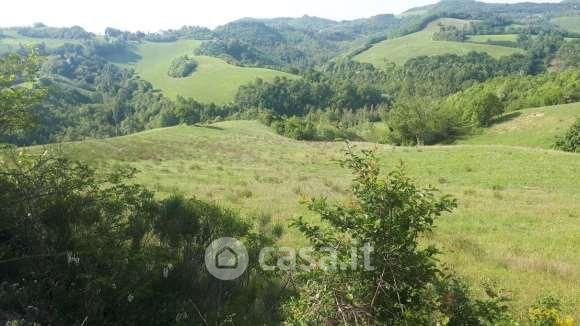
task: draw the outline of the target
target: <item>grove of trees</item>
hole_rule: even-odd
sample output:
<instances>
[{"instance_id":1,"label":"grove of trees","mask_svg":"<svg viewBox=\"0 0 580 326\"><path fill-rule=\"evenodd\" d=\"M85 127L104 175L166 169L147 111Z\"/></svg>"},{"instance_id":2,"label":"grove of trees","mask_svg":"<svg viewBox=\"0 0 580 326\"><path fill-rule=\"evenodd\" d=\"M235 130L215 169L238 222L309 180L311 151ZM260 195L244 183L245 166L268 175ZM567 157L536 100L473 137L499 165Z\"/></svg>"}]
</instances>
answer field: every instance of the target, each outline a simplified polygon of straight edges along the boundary
<instances>
[{"instance_id":1,"label":"grove of trees","mask_svg":"<svg viewBox=\"0 0 580 326\"><path fill-rule=\"evenodd\" d=\"M196 69L198 65L197 61L187 56L180 56L172 61L169 68L168 72L167 72L170 77L177 78L182 78L190 76Z\"/></svg>"}]
</instances>

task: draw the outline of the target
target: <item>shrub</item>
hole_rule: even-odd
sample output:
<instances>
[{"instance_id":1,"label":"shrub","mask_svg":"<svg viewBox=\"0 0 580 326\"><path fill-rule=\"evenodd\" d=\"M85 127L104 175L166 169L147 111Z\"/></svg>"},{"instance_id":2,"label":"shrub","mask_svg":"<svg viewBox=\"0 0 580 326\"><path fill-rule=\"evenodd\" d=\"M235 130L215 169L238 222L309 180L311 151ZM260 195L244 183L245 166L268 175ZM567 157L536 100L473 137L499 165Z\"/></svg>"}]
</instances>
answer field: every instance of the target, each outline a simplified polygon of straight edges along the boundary
<instances>
[{"instance_id":1,"label":"shrub","mask_svg":"<svg viewBox=\"0 0 580 326\"><path fill-rule=\"evenodd\" d=\"M273 129L279 134L284 136L298 140L314 140L315 134L314 125L310 122L305 120L298 117L293 117L284 119L277 121L272 124Z\"/></svg>"},{"instance_id":2,"label":"shrub","mask_svg":"<svg viewBox=\"0 0 580 326\"><path fill-rule=\"evenodd\" d=\"M447 322L458 325L492 324L504 317L506 309L502 299L494 295L490 300L478 301L472 299L463 283L451 277L441 277L436 260L437 248L419 246L419 238L432 230L436 219L456 207L455 200L448 196L439 197L433 188L422 189L417 187L406 175L402 167L382 177L373 152L367 151L358 154L349 150L345 165L352 170L354 177L352 188L353 199L344 205L332 205L325 199L313 199L307 203L310 210L320 215L325 227L310 225L301 218L294 221L293 226L302 232L316 250L327 248L336 249L336 260L341 267L336 270L325 270L319 266L298 274L298 296L290 300L284 308L290 324L318 324L423 325ZM361 257L364 242L372 245L372 271L360 258L354 262L356 268L352 268L354 250ZM343 269L344 264L348 264L349 268Z\"/></svg>"},{"instance_id":3,"label":"shrub","mask_svg":"<svg viewBox=\"0 0 580 326\"><path fill-rule=\"evenodd\" d=\"M252 257L257 256L260 248L271 243L267 234L254 234L251 226L233 212L213 204L176 195L162 200L155 199L153 194L139 186L124 183L135 171L118 166L112 174L100 175L85 165L45 153L40 156L11 152L2 153L3 163L0 178L0 272L2 279L0 289L0 320L4 323L62 325L79 325L90 320L90 324L113 325L225 324L234 315L238 324L264 324L275 319L277 287L259 268L256 259L251 259L248 271L236 281L223 282L210 276L204 266L204 250L211 242L223 236L235 237L244 243Z\"/></svg>"},{"instance_id":4,"label":"shrub","mask_svg":"<svg viewBox=\"0 0 580 326\"><path fill-rule=\"evenodd\" d=\"M560 300L551 296L546 296L537 301L539 302L529 309L528 318L532 325L541 326L571 326L575 325L574 319L570 316L566 316L562 314Z\"/></svg>"},{"instance_id":5,"label":"shrub","mask_svg":"<svg viewBox=\"0 0 580 326\"><path fill-rule=\"evenodd\" d=\"M580 118L578 118L574 124L570 128L564 136L557 139L554 147L557 149L569 152L576 152L576 153L580 152Z\"/></svg>"},{"instance_id":6,"label":"shrub","mask_svg":"<svg viewBox=\"0 0 580 326\"><path fill-rule=\"evenodd\" d=\"M182 56L173 60L169 67L168 74L170 77L177 78L182 78L190 76L194 72L198 66L197 61L187 56Z\"/></svg>"},{"instance_id":7,"label":"shrub","mask_svg":"<svg viewBox=\"0 0 580 326\"><path fill-rule=\"evenodd\" d=\"M479 96L473 99L471 110L466 113L466 118L479 127L486 127L490 125L493 118L498 116L504 112L504 109L498 97L494 94L490 93L486 93Z\"/></svg>"},{"instance_id":8,"label":"shrub","mask_svg":"<svg viewBox=\"0 0 580 326\"><path fill-rule=\"evenodd\" d=\"M321 141L334 141L340 139L345 140L355 140L360 138L352 131L337 126L327 121L321 121L317 119L312 119L310 115L306 117L299 117L295 116L288 118L282 118L270 123L275 132L281 135L298 140Z\"/></svg>"},{"instance_id":9,"label":"shrub","mask_svg":"<svg viewBox=\"0 0 580 326\"><path fill-rule=\"evenodd\" d=\"M395 106L395 108L386 115L385 119L389 127L392 132L388 136L389 142L396 145L416 145L433 144L449 137L454 131L453 123L444 113L437 108L437 104L425 99L400 100Z\"/></svg>"}]
</instances>

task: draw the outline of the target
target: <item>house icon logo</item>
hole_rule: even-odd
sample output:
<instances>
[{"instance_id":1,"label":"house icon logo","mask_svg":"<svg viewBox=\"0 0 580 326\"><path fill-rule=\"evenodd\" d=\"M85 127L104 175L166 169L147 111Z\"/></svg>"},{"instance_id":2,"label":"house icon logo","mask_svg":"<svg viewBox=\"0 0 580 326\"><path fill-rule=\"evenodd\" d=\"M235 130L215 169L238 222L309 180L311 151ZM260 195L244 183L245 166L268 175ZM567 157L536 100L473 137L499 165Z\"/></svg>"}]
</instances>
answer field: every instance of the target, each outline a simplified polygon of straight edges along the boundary
<instances>
[{"instance_id":1,"label":"house icon logo","mask_svg":"<svg viewBox=\"0 0 580 326\"><path fill-rule=\"evenodd\" d=\"M248 254L246 248L239 240L232 238L221 238L211 243L206 249L205 254L205 264L208 271L215 277L221 280L234 280L241 276L245 271L248 265Z\"/></svg>"},{"instance_id":2,"label":"house icon logo","mask_svg":"<svg viewBox=\"0 0 580 326\"><path fill-rule=\"evenodd\" d=\"M237 253L232 249L228 247L224 247L220 252L218 252L215 258L216 260L215 264L217 268L224 269L236 269L239 263Z\"/></svg>"}]
</instances>

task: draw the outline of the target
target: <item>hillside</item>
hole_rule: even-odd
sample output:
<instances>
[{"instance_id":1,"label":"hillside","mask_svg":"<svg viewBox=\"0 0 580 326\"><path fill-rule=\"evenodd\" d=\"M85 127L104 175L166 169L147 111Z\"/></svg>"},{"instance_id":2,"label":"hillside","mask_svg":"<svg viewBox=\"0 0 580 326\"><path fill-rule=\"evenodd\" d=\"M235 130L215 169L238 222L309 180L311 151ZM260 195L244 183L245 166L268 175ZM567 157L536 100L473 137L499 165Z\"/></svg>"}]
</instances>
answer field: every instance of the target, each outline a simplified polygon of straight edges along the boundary
<instances>
[{"instance_id":1,"label":"hillside","mask_svg":"<svg viewBox=\"0 0 580 326\"><path fill-rule=\"evenodd\" d=\"M403 159L410 174L422 184L432 184L457 197L460 204L457 212L438 221L438 230L431 239L441 246L445 253L443 259L478 285L485 279L490 278L498 282L498 286L513 291L515 309L522 312L540 295L550 291L562 298L567 310L573 313L579 302L580 259L574 249L580 245L578 237L580 226L577 222L580 209L580 162L577 155L547 150L499 146L443 146L416 148L399 148L358 142L357 148L376 148L384 168L390 169ZM302 195L343 198L351 177L336 162L342 158L343 144L297 142L277 135L255 121L231 121L208 126L185 126L153 130L129 136L104 140L65 144L64 149L72 155L102 168L113 168L121 164L128 164L139 169L137 182L145 184L164 195L177 191L215 201L239 209L250 216L271 215L274 221L287 226L290 219L306 212L298 203ZM292 230L286 232L283 243L298 243L303 240Z\"/></svg>"},{"instance_id":2,"label":"hillside","mask_svg":"<svg viewBox=\"0 0 580 326\"><path fill-rule=\"evenodd\" d=\"M413 8L403 13L403 16L416 16L430 14L444 14L451 17L455 17L458 15L462 17L470 17L474 19L485 19L492 15L500 14L511 19L519 19L531 16L544 15L558 16L569 15L574 12L578 12L579 8L575 1L561 1L560 3L548 2L540 3L530 2L508 3L504 1L488 2L469 0L442 0L435 4Z\"/></svg>"},{"instance_id":3,"label":"hillside","mask_svg":"<svg viewBox=\"0 0 580 326\"><path fill-rule=\"evenodd\" d=\"M35 38L23 36L14 31L10 30L6 30L1 32L0 43L0 54L1 54L18 50L22 46L28 46L40 44L45 44L46 48L52 49L56 48L68 43L79 44L80 40L68 39L40 38Z\"/></svg>"},{"instance_id":4,"label":"hillside","mask_svg":"<svg viewBox=\"0 0 580 326\"><path fill-rule=\"evenodd\" d=\"M427 26L424 30L401 37L384 41L375 45L368 50L356 56L354 59L360 62L370 63L376 66L381 66L388 62L393 62L397 64L403 64L409 59L421 56L426 56L448 54L464 55L472 51L485 52L496 58L509 55L520 52L522 50L507 47L492 45L463 42L434 41L432 35L439 30L438 24L460 26L465 25L469 21L447 18L434 21Z\"/></svg>"},{"instance_id":5,"label":"hillside","mask_svg":"<svg viewBox=\"0 0 580 326\"><path fill-rule=\"evenodd\" d=\"M157 88L163 90L164 94L172 98L178 96L191 97L201 102L213 102L219 104L230 102L234 97L240 85L254 81L257 77L266 80L272 80L276 76L292 78L297 78L293 75L278 71L268 69L240 67L232 65L220 59L207 56L193 56L193 51L200 45L200 41L188 40L180 40L176 42L162 42L158 43L144 42L135 46L133 52L128 52L123 55L110 58L110 60L126 67L133 67L142 78L150 82ZM172 60L187 53L200 64L192 76L184 78L171 78L167 73Z\"/></svg>"},{"instance_id":6,"label":"hillside","mask_svg":"<svg viewBox=\"0 0 580 326\"><path fill-rule=\"evenodd\" d=\"M503 119L504 121L486 129L480 134L459 142L460 144L489 145L497 144L515 146L536 147L548 149L552 147L556 137L564 134L577 118L580 118L580 103L531 109L518 111L508 114Z\"/></svg>"},{"instance_id":7,"label":"hillside","mask_svg":"<svg viewBox=\"0 0 580 326\"><path fill-rule=\"evenodd\" d=\"M580 16L571 16L567 17L562 17L554 18L552 21L557 25L566 30L570 32L579 33L580 33Z\"/></svg>"}]
</instances>

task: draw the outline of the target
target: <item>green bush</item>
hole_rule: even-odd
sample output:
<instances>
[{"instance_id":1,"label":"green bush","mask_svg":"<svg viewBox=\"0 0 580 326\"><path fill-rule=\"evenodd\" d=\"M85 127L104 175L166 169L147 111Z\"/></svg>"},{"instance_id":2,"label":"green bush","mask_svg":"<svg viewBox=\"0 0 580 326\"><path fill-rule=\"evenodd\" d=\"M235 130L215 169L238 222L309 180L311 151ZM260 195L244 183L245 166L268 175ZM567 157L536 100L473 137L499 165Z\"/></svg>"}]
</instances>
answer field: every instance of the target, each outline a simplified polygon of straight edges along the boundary
<instances>
[{"instance_id":1,"label":"green bush","mask_svg":"<svg viewBox=\"0 0 580 326\"><path fill-rule=\"evenodd\" d=\"M494 295L490 300L481 301L473 300L464 284L451 277L442 277L436 260L437 248L420 246L420 238L433 230L435 220L456 207L456 201L448 196L437 196L435 189L419 189L406 175L402 167L383 177L373 152L365 151L360 154L349 151L348 158L344 163L354 174L352 189L353 199L346 204L331 204L324 198L308 201L308 208L320 216L325 226L312 225L299 218L292 225L301 231L319 253L325 248L334 248L339 268L330 270L315 266L297 275L298 296L292 298L285 307L289 324L350 324L373 325L428 325L432 324L469 325L493 324L506 316L506 309L503 300ZM361 258L365 242L372 245L372 270L363 259L355 260L353 269L353 250Z\"/></svg>"},{"instance_id":2,"label":"green bush","mask_svg":"<svg viewBox=\"0 0 580 326\"><path fill-rule=\"evenodd\" d=\"M561 310L561 303L559 299L549 295L541 298L534 306L529 309L528 315L528 319L531 325L540 326L572 326L576 324L573 317L564 315Z\"/></svg>"},{"instance_id":3,"label":"green bush","mask_svg":"<svg viewBox=\"0 0 580 326\"><path fill-rule=\"evenodd\" d=\"M400 145L430 145L445 140L450 137L455 133L455 129L453 121L444 111L439 110L437 103L433 103L430 99L402 99L395 105L394 109L388 112L383 119L384 119L392 132L388 136L388 140L391 144Z\"/></svg>"},{"instance_id":4,"label":"green bush","mask_svg":"<svg viewBox=\"0 0 580 326\"><path fill-rule=\"evenodd\" d=\"M323 141L350 140L359 140L363 138L359 136L362 127L366 131L370 122L374 122L379 119L378 111L365 109L355 110L328 109L312 111L305 116L280 117L271 111L258 112L258 118L262 123L272 127L275 132L281 135L298 140Z\"/></svg>"},{"instance_id":5,"label":"green bush","mask_svg":"<svg viewBox=\"0 0 580 326\"><path fill-rule=\"evenodd\" d=\"M561 150L569 152L580 152L580 117L570 128L566 134L562 137L558 138L555 144L555 148Z\"/></svg>"},{"instance_id":6,"label":"green bush","mask_svg":"<svg viewBox=\"0 0 580 326\"><path fill-rule=\"evenodd\" d=\"M47 154L32 155L22 152L9 151L1 154L4 160L0 176L0 271L2 282L0 289L0 321L23 324L80 325L86 322L97 325L177 325L224 324L234 316L239 324L264 324L276 319L278 287L270 277L260 270L256 259L251 259L246 273L235 281L223 282L209 275L204 265L204 250L212 241L225 236L234 237L244 242L251 257L257 257L260 248L271 243L267 235L254 233L251 226L233 212L215 205L175 195L163 200L154 199L154 194L139 186L124 183L135 171L119 167L109 175L99 175L85 165Z\"/></svg>"},{"instance_id":7,"label":"green bush","mask_svg":"<svg viewBox=\"0 0 580 326\"><path fill-rule=\"evenodd\" d=\"M197 61L187 56L182 56L173 60L170 65L168 72L168 76L175 78L182 78L190 76L193 72L197 69L198 65Z\"/></svg>"}]
</instances>

